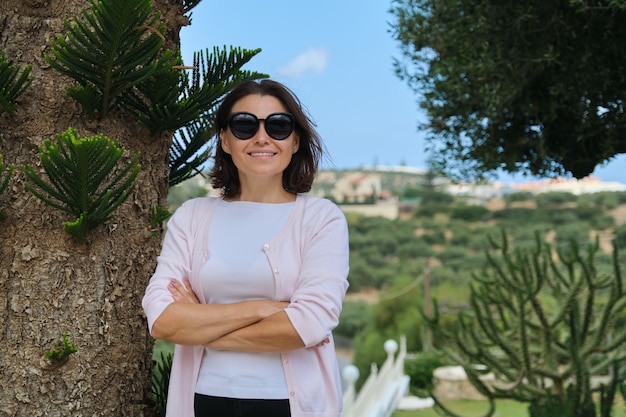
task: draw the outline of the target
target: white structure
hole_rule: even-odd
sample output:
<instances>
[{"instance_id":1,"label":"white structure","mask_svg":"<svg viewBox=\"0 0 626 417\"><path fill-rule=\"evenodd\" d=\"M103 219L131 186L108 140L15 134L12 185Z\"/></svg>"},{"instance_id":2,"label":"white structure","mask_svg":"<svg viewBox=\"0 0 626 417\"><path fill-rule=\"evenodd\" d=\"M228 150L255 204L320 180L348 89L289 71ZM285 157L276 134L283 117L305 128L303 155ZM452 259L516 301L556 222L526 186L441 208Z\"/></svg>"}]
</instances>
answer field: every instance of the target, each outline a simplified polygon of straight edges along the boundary
<instances>
[{"instance_id":1,"label":"white structure","mask_svg":"<svg viewBox=\"0 0 626 417\"><path fill-rule=\"evenodd\" d=\"M338 178L331 193L333 198L339 203L362 203L369 199L376 200L382 191L382 181L380 175L372 173L354 172L342 176Z\"/></svg>"},{"instance_id":2,"label":"white structure","mask_svg":"<svg viewBox=\"0 0 626 417\"><path fill-rule=\"evenodd\" d=\"M486 399L469 381L465 369L461 366L456 366L447 366L436 368L433 373L435 383L434 396L441 400L457 400L461 399L480 400ZM495 377L493 373L488 373L478 377L487 384L493 384Z\"/></svg>"},{"instance_id":3,"label":"white structure","mask_svg":"<svg viewBox=\"0 0 626 417\"><path fill-rule=\"evenodd\" d=\"M398 343L394 340L387 340L384 345L387 357L379 371L376 364L372 364L371 372L358 394L355 390L354 385L359 376L359 370L352 365L345 366L342 373L347 385L346 391L344 392L342 417L389 417L396 409L401 399L407 394L409 385L409 376L404 374L404 361L406 354L406 338L402 336L398 355L394 359L394 355L398 349Z\"/></svg>"},{"instance_id":4,"label":"white structure","mask_svg":"<svg viewBox=\"0 0 626 417\"><path fill-rule=\"evenodd\" d=\"M548 180L519 184L516 188L520 191L528 191L536 194L546 192L568 192L576 195L601 192L617 192L626 191L626 185L618 182L604 182L595 177L587 177L579 180L571 179L564 179L560 178Z\"/></svg>"},{"instance_id":5,"label":"white structure","mask_svg":"<svg viewBox=\"0 0 626 417\"><path fill-rule=\"evenodd\" d=\"M395 199L380 200L373 204L340 204L339 207L345 213L356 213L368 216L378 216L393 220L398 218L399 212L399 206L398 201Z\"/></svg>"},{"instance_id":6,"label":"white structure","mask_svg":"<svg viewBox=\"0 0 626 417\"><path fill-rule=\"evenodd\" d=\"M550 192L567 192L576 195L603 192L617 192L626 191L626 184L618 182L605 182L595 177L586 177L580 180L563 178L549 179L519 183L509 183L507 184L499 182L487 184L463 183L450 183L445 188L446 192L452 195L473 197L483 201L488 199L500 197L510 193L526 191L535 194Z\"/></svg>"},{"instance_id":7,"label":"white structure","mask_svg":"<svg viewBox=\"0 0 626 417\"><path fill-rule=\"evenodd\" d=\"M435 403L433 398L430 397L422 398L414 396L407 396L402 398L399 403L397 409L400 410L420 410L428 408L434 407Z\"/></svg>"}]
</instances>

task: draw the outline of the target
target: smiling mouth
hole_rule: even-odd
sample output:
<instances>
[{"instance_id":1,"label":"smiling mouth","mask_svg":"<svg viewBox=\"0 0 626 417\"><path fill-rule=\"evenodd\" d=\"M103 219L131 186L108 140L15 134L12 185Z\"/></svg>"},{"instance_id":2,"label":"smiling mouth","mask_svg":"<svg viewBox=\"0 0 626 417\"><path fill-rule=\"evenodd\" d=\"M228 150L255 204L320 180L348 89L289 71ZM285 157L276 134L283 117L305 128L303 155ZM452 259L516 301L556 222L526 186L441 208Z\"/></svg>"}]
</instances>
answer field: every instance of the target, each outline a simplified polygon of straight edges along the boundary
<instances>
[{"instance_id":1,"label":"smiling mouth","mask_svg":"<svg viewBox=\"0 0 626 417\"><path fill-rule=\"evenodd\" d=\"M254 152L249 154L249 155L255 157L273 156L275 155L275 153L269 152Z\"/></svg>"}]
</instances>

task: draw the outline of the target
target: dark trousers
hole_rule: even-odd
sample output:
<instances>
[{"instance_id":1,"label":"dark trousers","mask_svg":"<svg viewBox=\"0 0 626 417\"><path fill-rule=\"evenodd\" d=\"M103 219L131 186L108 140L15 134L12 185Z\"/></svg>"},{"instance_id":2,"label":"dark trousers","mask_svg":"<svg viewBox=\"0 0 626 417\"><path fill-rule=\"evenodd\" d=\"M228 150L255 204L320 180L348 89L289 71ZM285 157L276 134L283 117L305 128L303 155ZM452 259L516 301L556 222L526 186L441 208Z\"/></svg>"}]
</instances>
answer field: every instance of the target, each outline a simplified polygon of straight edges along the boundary
<instances>
[{"instance_id":1,"label":"dark trousers","mask_svg":"<svg viewBox=\"0 0 626 417\"><path fill-rule=\"evenodd\" d=\"M195 393L194 403L195 417L291 417L289 400L239 399L209 396Z\"/></svg>"}]
</instances>

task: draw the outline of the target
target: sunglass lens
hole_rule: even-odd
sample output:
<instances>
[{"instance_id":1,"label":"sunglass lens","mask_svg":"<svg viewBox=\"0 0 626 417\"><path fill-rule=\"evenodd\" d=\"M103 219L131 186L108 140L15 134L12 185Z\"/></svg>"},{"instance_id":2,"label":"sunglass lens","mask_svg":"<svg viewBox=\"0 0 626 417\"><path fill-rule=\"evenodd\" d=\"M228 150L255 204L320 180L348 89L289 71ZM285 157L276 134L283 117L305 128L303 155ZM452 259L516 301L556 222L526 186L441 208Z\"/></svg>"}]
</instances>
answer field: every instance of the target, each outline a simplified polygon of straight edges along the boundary
<instances>
[{"instance_id":1,"label":"sunglass lens","mask_svg":"<svg viewBox=\"0 0 626 417\"><path fill-rule=\"evenodd\" d=\"M230 119L229 124L231 130L234 136L240 139L248 139L254 136L257 131L259 127L259 121L254 115L250 114L241 113L235 115Z\"/></svg>"},{"instance_id":2,"label":"sunglass lens","mask_svg":"<svg viewBox=\"0 0 626 417\"><path fill-rule=\"evenodd\" d=\"M265 121L265 127L268 134L273 138L277 140L283 140L287 138L292 133L294 129L295 123L294 119L288 114L273 114L268 117Z\"/></svg>"}]
</instances>

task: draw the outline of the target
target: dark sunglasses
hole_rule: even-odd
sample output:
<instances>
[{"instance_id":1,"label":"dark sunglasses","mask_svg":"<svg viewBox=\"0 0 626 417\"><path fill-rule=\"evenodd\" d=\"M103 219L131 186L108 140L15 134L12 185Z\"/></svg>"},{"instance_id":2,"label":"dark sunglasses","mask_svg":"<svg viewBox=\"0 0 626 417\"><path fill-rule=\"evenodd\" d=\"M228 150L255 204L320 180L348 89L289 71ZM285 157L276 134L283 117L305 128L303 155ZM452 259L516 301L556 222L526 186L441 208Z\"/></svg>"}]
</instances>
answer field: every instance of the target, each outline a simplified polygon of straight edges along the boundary
<instances>
[{"instance_id":1,"label":"dark sunglasses","mask_svg":"<svg viewBox=\"0 0 626 417\"><path fill-rule=\"evenodd\" d=\"M228 126L235 137L242 140L251 139L257 132L261 121L263 121L265 130L270 137L276 140L283 140L289 137L292 133L295 127L295 118L292 114L284 112L279 112L270 114L264 119L260 119L253 114L246 112L237 112L231 114L228 119Z\"/></svg>"}]
</instances>

